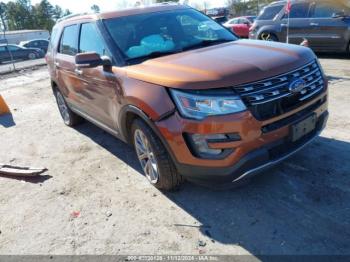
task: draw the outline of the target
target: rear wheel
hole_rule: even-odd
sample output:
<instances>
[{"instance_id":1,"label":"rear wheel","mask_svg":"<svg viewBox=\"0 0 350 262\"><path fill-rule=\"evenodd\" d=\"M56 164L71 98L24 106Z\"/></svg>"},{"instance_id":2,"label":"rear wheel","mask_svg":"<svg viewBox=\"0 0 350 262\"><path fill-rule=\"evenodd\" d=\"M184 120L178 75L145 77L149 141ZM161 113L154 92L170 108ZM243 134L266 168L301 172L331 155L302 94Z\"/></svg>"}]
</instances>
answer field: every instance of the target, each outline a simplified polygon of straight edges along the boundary
<instances>
[{"instance_id":1,"label":"rear wheel","mask_svg":"<svg viewBox=\"0 0 350 262\"><path fill-rule=\"evenodd\" d=\"M177 189L184 181L183 177L179 175L167 151L160 140L148 126L141 119L136 119L133 124L132 127L133 142L136 153L142 168L146 177L152 185L161 190L170 191Z\"/></svg>"},{"instance_id":2,"label":"rear wheel","mask_svg":"<svg viewBox=\"0 0 350 262\"><path fill-rule=\"evenodd\" d=\"M82 122L82 118L73 112L68 106L64 98L64 97L60 91L56 89L54 92L59 110L60 113L63 120L66 125L72 127Z\"/></svg>"},{"instance_id":3,"label":"rear wheel","mask_svg":"<svg viewBox=\"0 0 350 262\"><path fill-rule=\"evenodd\" d=\"M260 35L260 39L263 40L267 41L278 42L278 38L273 34L268 32L264 32Z\"/></svg>"}]
</instances>

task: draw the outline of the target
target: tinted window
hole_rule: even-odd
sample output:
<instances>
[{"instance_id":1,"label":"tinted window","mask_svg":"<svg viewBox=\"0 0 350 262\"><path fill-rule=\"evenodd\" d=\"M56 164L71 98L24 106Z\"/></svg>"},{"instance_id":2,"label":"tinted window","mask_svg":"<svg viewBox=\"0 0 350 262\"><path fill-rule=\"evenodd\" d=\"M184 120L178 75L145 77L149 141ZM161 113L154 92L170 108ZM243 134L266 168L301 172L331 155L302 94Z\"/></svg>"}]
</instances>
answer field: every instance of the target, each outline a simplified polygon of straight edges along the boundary
<instances>
[{"instance_id":1,"label":"tinted window","mask_svg":"<svg viewBox=\"0 0 350 262\"><path fill-rule=\"evenodd\" d=\"M106 51L104 43L97 30L94 24L90 23L85 23L87 24L82 24L81 30L80 41L80 45L79 52L83 53L90 52L95 52L101 55L101 56L106 55Z\"/></svg>"},{"instance_id":2,"label":"tinted window","mask_svg":"<svg viewBox=\"0 0 350 262\"><path fill-rule=\"evenodd\" d=\"M344 8L334 5L336 4L324 3L316 3L315 9L314 12L313 17L318 18L329 18L333 16L334 14L339 13L345 11Z\"/></svg>"},{"instance_id":3,"label":"tinted window","mask_svg":"<svg viewBox=\"0 0 350 262\"><path fill-rule=\"evenodd\" d=\"M73 56L77 54L78 46L77 40L78 38L78 25L71 25L73 26L69 26L64 29L63 34L61 40L59 52L63 54L69 55Z\"/></svg>"},{"instance_id":4,"label":"tinted window","mask_svg":"<svg viewBox=\"0 0 350 262\"><path fill-rule=\"evenodd\" d=\"M291 8L290 14L290 18L306 18L308 17L309 9L309 4L307 3L300 3L296 4L293 4Z\"/></svg>"},{"instance_id":5,"label":"tinted window","mask_svg":"<svg viewBox=\"0 0 350 262\"><path fill-rule=\"evenodd\" d=\"M284 6L282 5L276 5L278 6L273 6L264 8L261 12L257 20L273 20L280 12Z\"/></svg>"},{"instance_id":6,"label":"tinted window","mask_svg":"<svg viewBox=\"0 0 350 262\"><path fill-rule=\"evenodd\" d=\"M11 51L16 51L20 49L19 47L15 46L8 46L8 49Z\"/></svg>"},{"instance_id":7,"label":"tinted window","mask_svg":"<svg viewBox=\"0 0 350 262\"><path fill-rule=\"evenodd\" d=\"M2 52L6 51L5 47L3 46L4 47L0 47L0 52Z\"/></svg>"},{"instance_id":8,"label":"tinted window","mask_svg":"<svg viewBox=\"0 0 350 262\"><path fill-rule=\"evenodd\" d=\"M180 52L185 49L192 48L201 48L200 44L204 41L233 41L237 39L232 33L203 14L192 9L176 10L162 12L150 13L110 19L105 20L104 22L114 41L121 50L127 59L142 57L146 56L152 53Z\"/></svg>"}]
</instances>

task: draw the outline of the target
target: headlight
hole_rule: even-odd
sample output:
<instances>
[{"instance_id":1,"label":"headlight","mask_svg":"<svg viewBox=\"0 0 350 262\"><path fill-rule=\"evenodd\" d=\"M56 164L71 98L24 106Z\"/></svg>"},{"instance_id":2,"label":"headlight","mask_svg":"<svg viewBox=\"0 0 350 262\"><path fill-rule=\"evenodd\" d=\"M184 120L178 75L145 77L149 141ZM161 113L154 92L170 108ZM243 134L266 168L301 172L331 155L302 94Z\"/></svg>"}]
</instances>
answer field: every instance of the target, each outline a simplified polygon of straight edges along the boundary
<instances>
[{"instance_id":1,"label":"headlight","mask_svg":"<svg viewBox=\"0 0 350 262\"><path fill-rule=\"evenodd\" d=\"M225 115L244 111L246 108L244 104L240 98L234 94L220 95L220 92L217 92L218 95L213 95L201 94L201 90L195 93L191 93L183 91L179 91L174 89L169 89L173 97L178 109L182 116L189 118L201 120L209 116ZM210 92L215 94L215 89Z\"/></svg>"}]
</instances>

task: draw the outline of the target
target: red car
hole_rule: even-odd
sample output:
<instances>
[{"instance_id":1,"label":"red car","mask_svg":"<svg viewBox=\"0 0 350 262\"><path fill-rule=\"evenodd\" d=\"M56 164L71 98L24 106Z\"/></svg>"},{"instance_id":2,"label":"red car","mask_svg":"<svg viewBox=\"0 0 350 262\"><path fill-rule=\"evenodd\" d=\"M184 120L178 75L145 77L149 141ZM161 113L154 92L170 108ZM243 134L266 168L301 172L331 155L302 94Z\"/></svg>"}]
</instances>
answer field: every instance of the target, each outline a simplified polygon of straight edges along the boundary
<instances>
[{"instance_id":1,"label":"red car","mask_svg":"<svg viewBox=\"0 0 350 262\"><path fill-rule=\"evenodd\" d=\"M235 34L242 38L248 38L249 36L249 30L254 22L254 21L256 17L254 16L243 16L245 17L240 17L234 18L225 23L224 26L231 29Z\"/></svg>"}]
</instances>

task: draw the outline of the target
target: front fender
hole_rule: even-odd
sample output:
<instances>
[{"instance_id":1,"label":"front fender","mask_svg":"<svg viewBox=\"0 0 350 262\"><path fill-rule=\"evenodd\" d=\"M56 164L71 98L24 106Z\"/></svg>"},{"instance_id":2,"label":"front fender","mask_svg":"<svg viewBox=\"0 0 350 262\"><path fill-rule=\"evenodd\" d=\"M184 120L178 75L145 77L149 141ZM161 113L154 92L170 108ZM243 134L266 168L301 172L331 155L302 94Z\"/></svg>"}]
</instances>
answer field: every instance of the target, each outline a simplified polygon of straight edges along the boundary
<instances>
[{"instance_id":1,"label":"front fender","mask_svg":"<svg viewBox=\"0 0 350 262\"><path fill-rule=\"evenodd\" d=\"M122 93L123 99L123 106L128 105L134 106L144 112L148 117L154 121L157 121L169 112L173 111L175 110L175 106L168 93L165 87L129 78L125 78L122 85L123 87Z\"/></svg>"}]
</instances>

